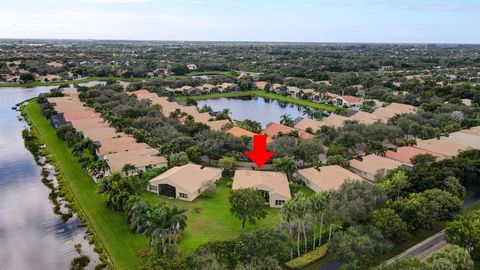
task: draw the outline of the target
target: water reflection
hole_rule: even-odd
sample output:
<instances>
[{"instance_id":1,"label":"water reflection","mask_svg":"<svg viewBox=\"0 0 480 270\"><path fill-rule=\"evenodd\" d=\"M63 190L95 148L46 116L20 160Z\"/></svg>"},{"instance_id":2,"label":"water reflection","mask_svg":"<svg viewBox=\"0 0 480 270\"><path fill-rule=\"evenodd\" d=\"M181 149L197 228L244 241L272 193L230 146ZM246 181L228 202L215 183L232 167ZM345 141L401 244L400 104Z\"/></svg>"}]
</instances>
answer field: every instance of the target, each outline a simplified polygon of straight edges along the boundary
<instances>
[{"instance_id":1,"label":"water reflection","mask_svg":"<svg viewBox=\"0 0 480 270\"><path fill-rule=\"evenodd\" d=\"M96 261L89 265L89 269L93 269L98 260L92 248L84 238L85 230L81 225L79 219L74 216L65 225L58 216L52 212L53 204L47 199L50 191L41 181L41 171L31 155L24 147L21 132L26 126L25 122L18 121L18 112L11 109L15 104L36 96L40 93L49 91L52 87L21 88L17 87L7 88L0 88L0 154L0 206L0 269L68 269L73 258L78 256L73 245L80 243L84 252Z\"/></svg>"},{"instance_id":2,"label":"water reflection","mask_svg":"<svg viewBox=\"0 0 480 270\"><path fill-rule=\"evenodd\" d=\"M198 107L201 107L205 104L211 106L214 111L220 111L226 108L230 109L231 113L231 118L237 120L244 120L246 119L255 120L261 123L264 128L269 122L279 122L282 114L289 114L294 119L298 117L304 117L303 112L305 108L293 104L260 97L242 97L240 98L224 98L198 101Z\"/></svg>"}]
</instances>

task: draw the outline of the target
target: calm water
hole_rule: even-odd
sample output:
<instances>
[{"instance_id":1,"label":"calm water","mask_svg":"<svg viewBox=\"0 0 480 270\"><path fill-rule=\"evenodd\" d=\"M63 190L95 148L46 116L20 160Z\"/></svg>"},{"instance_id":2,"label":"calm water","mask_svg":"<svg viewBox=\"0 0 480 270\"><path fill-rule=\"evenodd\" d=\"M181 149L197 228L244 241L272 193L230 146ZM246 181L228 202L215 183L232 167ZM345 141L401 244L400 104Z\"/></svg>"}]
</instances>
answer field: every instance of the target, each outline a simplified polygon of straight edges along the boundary
<instances>
[{"instance_id":1,"label":"calm water","mask_svg":"<svg viewBox=\"0 0 480 270\"><path fill-rule=\"evenodd\" d=\"M241 98L225 98L205 100L198 101L198 108L202 107L205 104L209 105L215 111L220 111L226 108L230 109L231 113L231 118L237 120L244 120L246 119L255 120L261 123L264 128L269 122L280 122L281 115L288 114L294 119L298 117L304 117L303 114L304 108L300 106L259 97L243 97Z\"/></svg>"},{"instance_id":2,"label":"calm water","mask_svg":"<svg viewBox=\"0 0 480 270\"><path fill-rule=\"evenodd\" d=\"M92 248L84 238L85 230L80 224L79 219L74 216L65 224L61 221L60 217L52 212L53 205L48 198L50 190L41 182L40 167L35 163L31 154L25 149L21 133L26 126L25 122L18 121L19 112L10 109L16 104L48 90L52 87L44 87L26 88L14 87L12 88L0 88L0 227L0 270L13 269L17 270L30 269L69 269L71 260L78 255L74 248L74 244L81 244L83 253L91 258L90 270L98 263L98 258Z\"/></svg>"}]
</instances>

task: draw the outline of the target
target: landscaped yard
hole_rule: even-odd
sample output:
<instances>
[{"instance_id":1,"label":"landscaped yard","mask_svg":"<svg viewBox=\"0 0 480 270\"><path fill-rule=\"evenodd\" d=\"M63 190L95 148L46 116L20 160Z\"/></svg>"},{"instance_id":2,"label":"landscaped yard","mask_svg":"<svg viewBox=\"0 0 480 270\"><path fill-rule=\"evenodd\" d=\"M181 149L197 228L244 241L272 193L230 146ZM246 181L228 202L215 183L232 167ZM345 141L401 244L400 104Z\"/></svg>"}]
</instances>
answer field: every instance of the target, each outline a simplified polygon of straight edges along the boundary
<instances>
[{"instance_id":1,"label":"landscaped yard","mask_svg":"<svg viewBox=\"0 0 480 270\"><path fill-rule=\"evenodd\" d=\"M241 221L232 215L229 211L230 206L228 200L230 189L227 184L229 180L225 179L218 182L218 189L212 198L198 198L191 202L172 199L151 193L144 194L145 198L152 203L165 202L178 205L188 209L188 226L185 232L185 235L179 245L182 249L188 252L193 250L200 245L209 241L231 239L237 237L243 232L241 228ZM245 231L249 231L256 228L268 226L274 227L280 220L277 209L268 208L268 215L265 219L258 221L256 225L252 225L247 223Z\"/></svg>"},{"instance_id":2,"label":"landscaped yard","mask_svg":"<svg viewBox=\"0 0 480 270\"><path fill-rule=\"evenodd\" d=\"M113 263L117 269L137 269L143 264L144 259L136 255L148 247L148 241L145 236L132 234L123 214L107 209L104 204L104 199L97 191L96 185L92 180L82 169L77 159L71 152L66 143L57 137L55 130L41 113L39 106L36 101L32 101L23 108L38 131L61 171L64 175L72 192L106 250ZM178 205L188 209L188 224L184 238L179 245L186 252L192 251L198 246L209 241L231 239L239 236L242 232L240 220L230 214L228 198L230 190L227 184L228 180L219 181L219 187L212 198L197 198L194 202L189 202L171 199L150 193L145 193L144 197L152 203L165 202ZM247 224L246 231L265 226L275 226L280 220L277 209L268 209L268 217L253 225Z\"/></svg>"},{"instance_id":3,"label":"landscaped yard","mask_svg":"<svg viewBox=\"0 0 480 270\"><path fill-rule=\"evenodd\" d=\"M271 99L273 99L301 106L314 108L315 109L328 111L333 112L336 108L335 106L318 103L307 100L299 99L291 97L282 96L274 93L270 93L260 90L250 90L246 91L229 92L217 93L213 93L204 95L192 96L189 97L190 98L197 100L213 99L229 97L235 97L256 96ZM188 97L183 96L177 98L177 101L185 101Z\"/></svg>"}]
</instances>

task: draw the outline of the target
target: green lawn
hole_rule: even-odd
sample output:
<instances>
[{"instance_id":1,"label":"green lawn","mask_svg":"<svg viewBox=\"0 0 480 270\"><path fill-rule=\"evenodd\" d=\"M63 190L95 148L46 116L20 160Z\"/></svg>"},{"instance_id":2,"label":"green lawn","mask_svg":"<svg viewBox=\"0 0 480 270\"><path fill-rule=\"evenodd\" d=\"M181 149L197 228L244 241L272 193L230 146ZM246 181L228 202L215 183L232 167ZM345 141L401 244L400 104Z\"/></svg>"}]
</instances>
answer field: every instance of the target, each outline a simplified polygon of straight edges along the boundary
<instances>
[{"instance_id":1,"label":"green lawn","mask_svg":"<svg viewBox=\"0 0 480 270\"><path fill-rule=\"evenodd\" d=\"M103 197L97 193L96 185L90 177L83 171L76 158L71 152L65 142L56 137L55 130L41 113L39 106L35 100L24 106L24 110L44 141L49 151L63 173L76 200L89 220L92 227L101 241L114 265L118 269L137 269L143 264L144 259L136 255L148 247L148 239L144 236L131 233L123 214L105 208ZM227 184L228 180L221 180L216 192L212 198L198 198L192 202L180 201L145 192L144 197L153 204L160 202L179 205L188 209L188 225L184 237L179 245L186 252L192 251L201 244L215 240L233 239L242 233L240 220L230 214L228 198L230 190ZM278 209L269 208L267 217L253 225L247 223L245 231L249 231L264 226L275 226L279 221Z\"/></svg>"},{"instance_id":2,"label":"green lawn","mask_svg":"<svg viewBox=\"0 0 480 270\"><path fill-rule=\"evenodd\" d=\"M160 202L164 202L177 205L188 209L188 226L185 232L185 235L179 245L184 251L188 252L193 250L201 244L214 240L222 240L235 238L243 232L241 228L241 222L229 212L229 206L228 197L231 189L227 186L228 180L222 180L218 182L218 188L213 197L207 199L199 197L192 202L177 200L157 195L153 193L147 193L143 196L153 204ZM272 227L280 221L278 213L278 209L268 208L268 217L259 221L254 225L247 223L245 231L249 231L256 228L268 226Z\"/></svg>"},{"instance_id":3,"label":"green lawn","mask_svg":"<svg viewBox=\"0 0 480 270\"><path fill-rule=\"evenodd\" d=\"M271 99L279 100L280 101L298 105L301 106L309 107L320 110L324 110L332 112L337 108L334 106L318 103L307 100L299 99L291 97L287 97L283 96L273 93L268 93L262 90L250 90L246 91L231 92L217 93L213 93L204 95L192 96L189 97L198 100L213 99L229 97L233 97L256 96ZM184 101L188 98L185 96L177 97L177 101Z\"/></svg>"},{"instance_id":4,"label":"green lawn","mask_svg":"<svg viewBox=\"0 0 480 270\"><path fill-rule=\"evenodd\" d=\"M88 218L89 222L104 246L112 262L117 269L138 269L143 263L143 259L137 256L138 252L148 247L148 242L146 237L142 235L134 235L130 230L122 213L112 211L106 208L104 204L104 199L96 192L96 185L92 180L82 169L77 159L71 152L65 142L57 138L54 128L50 124L48 120L42 115L37 101L31 101L24 109L32 123L38 131L52 156L63 173L74 196L79 205Z\"/></svg>"}]
</instances>

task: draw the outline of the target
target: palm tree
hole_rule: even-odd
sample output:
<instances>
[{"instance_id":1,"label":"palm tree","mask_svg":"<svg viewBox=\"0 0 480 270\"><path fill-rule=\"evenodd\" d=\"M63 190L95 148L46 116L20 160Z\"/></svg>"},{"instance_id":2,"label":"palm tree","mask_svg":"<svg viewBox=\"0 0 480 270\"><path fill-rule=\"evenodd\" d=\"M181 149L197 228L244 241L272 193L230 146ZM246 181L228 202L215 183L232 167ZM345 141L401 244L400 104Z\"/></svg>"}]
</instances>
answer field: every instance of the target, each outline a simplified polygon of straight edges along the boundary
<instances>
[{"instance_id":1,"label":"palm tree","mask_svg":"<svg viewBox=\"0 0 480 270\"><path fill-rule=\"evenodd\" d=\"M155 247L161 245L165 254L165 250L166 252L165 231L166 219L165 206L164 204L160 204L150 209L147 214L147 227L146 234L149 239L150 246Z\"/></svg>"},{"instance_id":2,"label":"palm tree","mask_svg":"<svg viewBox=\"0 0 480 270\"><path fill-rule=\"evenodd\" d=\"M126 213L128 222L130 227L134 233L140 233L144 232L147 228L148 214L151 209L150 205L147 201L143 200L138 196L130 196L130 197L126 204Z\"/></svg>"},{"instance_id":3,"label":"palm tree","mask_svg":"<svg viewBox=\"0 0 480 270\"><path fill-rule=\"evenodd\" d=\"M288 180L291 181L293 177L293 173L297 170L296 166L295 161L293 157L285 156L286 157L278 158L273 160L273 167L272 165L273 170L278 171L282 171L286 173L287 175Z\"/></svg>"},{"instance_id":4,"label":"palm tree","mask_svg":"<svg viewBox=\"0 0 480 270\"><path fill-rule=\"evenodd\" d=\"M304 232L303 233L304 239L304 251L306 252L308 247L307 246L307 241L305 225L306 218L308 214L309 210L309 201L305 194L301 192L297 192L299 193L296 193L292 200L294 205L295 214L298 220L297 244L297 252L299 257L300 255L300 247L299 249L300 241L300 231Z\"/></svg>"},{"instance_id":5,"label":"palm tree","mask_svg":"<svg viewBox=\"0 0 480 270\"><path fill-rule=\"evenodd\" d=\"M122 168L122 172L125 176L129 176L137 173L138 171L138 170L135 165L128 163L129 164L125 164Z\"/></svg>"},{"instance_id":6,"label":"palm tree","mask_svg":"<svg viewBox=\"0 0 480 270\"><path fill-rule=\"evenodd\" d=\"M396 191L397 199L399 198L401 190L409 186L408 178L403 170L399 170L393 175L390 181L391 183L394 187Z\"/></svg>"},{"instance_id":7,"label":"palm tree","mask_svg":"<svg viewBox=\"0 0 480 270\"><path fill-rule=\"evenodd\" d=\"M293 221L295 218L295 210L293 201L291 199L286 201L280 211L280 216L281 214L282 219L286 224L288 232L289 238L290 258L291 259L293 259L293 251L292 247L293 237Z\"/></svg>"},{"instance_id":8,"label":"palm tree","mask_svg":"<svg viewBox=\"0 0 480 270\"><path fill-rule=\"evenodd\" d=\"M186 214L187 210L184 208L179 207L175 205L171 206L173 207L167 207L166 210L167 216L166 220L167 222L166 224L171 235L172 236L168 238L173 238L173 244L176 245L178 241L178 233L186 228L187 224L187 218Z\"/></svg>"},{"instance_id":9,"label":"palm tree","mask_svg":"<svg viewBox=\"0 0 480 270\"><path fill-rule=\"evenodd\" d=\"M291 116L290 115L285 113L286 114L281 115L280 125L281 124L288 126L293 126L294 124L294 122Z\"/></svg>"},{"instance_id":10,"label":"palm tree","mask_svg":"<svg viewBox=\"0 0 480 270\"><path fill-rule=\"evenodd\" d=\"M326 191L322 191L314 194L310 199L310 210L314 219L313 241L313 250L317 246L315 245L316 237L316 227L318 216L320 216L320 225L319 246L321 246L322 240L322 233L325 213L326 213L329 207L331 200L331 193Z\"/></svg>"}]
</instances>

